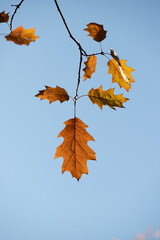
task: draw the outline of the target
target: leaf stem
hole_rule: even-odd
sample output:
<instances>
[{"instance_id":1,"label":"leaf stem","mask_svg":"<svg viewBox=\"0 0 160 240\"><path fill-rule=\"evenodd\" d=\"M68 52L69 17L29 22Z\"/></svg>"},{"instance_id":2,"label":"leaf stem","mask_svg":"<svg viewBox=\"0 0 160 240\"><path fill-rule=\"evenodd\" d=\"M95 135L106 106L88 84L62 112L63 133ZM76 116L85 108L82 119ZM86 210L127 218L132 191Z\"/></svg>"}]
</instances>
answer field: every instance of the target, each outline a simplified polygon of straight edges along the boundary
<instances>
[{"instance_id":1,"label":"leaf stem","mask_svg":"<svg viewBox=\"0 0 160 240\"><path fill-rule=\"evenodd\" d=\"M101 53L103 53L102 47L102 43L100 42Z\"/></svg>"},{"instance_id":2,"label":"leaf stem","mask_svg":"<svg viewBox=\"0 0 160 240\"><path fill-rule=\"evenodd\" d=\"M77 100L82 97L89 96L87 95L83 95L79 96L76 100Z\"/></svg>"},{"instance_id":3,"label":"leaf stem","mask_svg":"<svg viewBox=\"0 0 160 240\"><path fill-rule=\"evenodd\" d=\"M76 116L76 98L74 101L74 119Z\"/></svg>"}]
</instances>

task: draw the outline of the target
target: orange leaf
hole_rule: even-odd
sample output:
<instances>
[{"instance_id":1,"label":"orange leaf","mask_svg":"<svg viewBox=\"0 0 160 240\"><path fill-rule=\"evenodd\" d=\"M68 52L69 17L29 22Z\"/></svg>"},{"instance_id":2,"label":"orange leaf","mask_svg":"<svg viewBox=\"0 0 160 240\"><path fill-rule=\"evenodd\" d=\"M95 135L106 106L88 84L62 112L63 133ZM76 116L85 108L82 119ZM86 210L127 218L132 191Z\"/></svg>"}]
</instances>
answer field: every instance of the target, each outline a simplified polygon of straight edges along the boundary
<instances>
[{"instance_id":1,"label":"orange leaf","mask_svg":"<svg viewBox=\"0 0 160 240\"><path fill-rule=\"evenodd\" d=\"M64 129L59 133L58 137L63 137L64 139L63 143L58 147L57 147L54 160L55 159L59 157L63 157L62 171L62 175L65 171L69 171L72 175L72 177L74 177L78 180L80 179L82 174L88 174L87 161L88 160L96 160L95 152L88 146L87 142L90 141L94 141L93 137L84 129L88 126L87 125L83 123L80 119L75 117L76 118L70 119L64 123L66 125Z\"/></svg>"},{"instance_id":2,"label":"orange leaf","mask_svg":"<svg viewBox=\"0 0 160 240\"><path fill-rule=\"evenodd\" d=\"M10 13L6 13L5 15L5 11L4 11L0 13L0 23L7 22L8 22L9 19L9 15L8 14Z\"/></svg>"},{"instance_id":3,"label":"orange leaf","mask_svg":"<svg viewBox=\"0 0 160 240\"><path fill-rule=\"evenodd\" d=\"M59 100L62 104L62 102L70 100L69 99L69 98L68 94L65 89L58 86L55 87L57 88L48 87L50 86L44 86L47 88L44 90L40 90L38 94L34 96L41 98L41 100L48 99L49 101L49 103L51 103L57 100Z\"/></svg>"},{"instance_id":4,"label":"orange leaf","mask_svg":"<svg viewBox=\"0 0 160 240\"><path fill-rule=\"evenodd\" d=\"M24 29L23 26L19 26L19 27L12 31L9 35L5 36L6 40L8 41L12 41L17 44L21 45L23 44L28 45L31 43L29 42L35 41L38 37L39 39L39 36L35 36L35 28L28 29Z\"/></svg>"},{"instance_id":5,"label":"orange leaf","mask_svg":"<svg viewBox=\"0 0 160 240\"><path fill-rule=\"evenodd\" d=\"M108 74L111 73L112 75L112 83L117 82L119 85L121 89L121 87L125 88L126 91L130 91L128 90L132 87L130 86L132 82L135 82L131 75L131 74L134 70L133 68L126 66L126 64L127 60L119 60L120 64L119 66L118 62L114 59L111 60L107 62L108 68L109 66Z\"/></svg>"},{"instance_id":6,"label":"orange leaf","mask_svg":"<svg viewBox=\"0 0 160 240\"><path fill-rule=\"evenodd\" d=\"M103 105L109 106L111 108L115 110L116 110L115 107L125 108L124 107L122 104L128 100L128 98L123 97L123 94L118 95L114 95L114 89L111 89L111 88L105 91L102 88L102 86L98 87L100 88L94 89L93 88L88 92L88 96L94 105L95 102L100 108L102 110Z\"/></svg>"},{"instance_id":7,"label":"orange leaf","mask_svg":"<svg viewBox=\"0 0 160 240\"><path fill-rule=\"evenodd\" d=\"M90 32L89 33L88 37L89 36L91 36L93 39L94 40L98 42L100 42L106 38L106 33L108 32L103 29L103 25L102 25L95 23L90 23L86 26L89 27L83 30Z\"/></svg>"},{"instance_id":8,"label":"orange leaf","mask_svg":"<svg viewBox=\"0 0 160 240\"><path fill-rule=\"evenodd\" d=\"M95 55L91 55L93 56L87 57L87 61L83 63L87 66L82 70L85 72L83 78L84 76L84 82L87 78L91 78L92 74L93 73L95 72L96 64L96 59L97 59Z\"/></svg>"}]
</instances>

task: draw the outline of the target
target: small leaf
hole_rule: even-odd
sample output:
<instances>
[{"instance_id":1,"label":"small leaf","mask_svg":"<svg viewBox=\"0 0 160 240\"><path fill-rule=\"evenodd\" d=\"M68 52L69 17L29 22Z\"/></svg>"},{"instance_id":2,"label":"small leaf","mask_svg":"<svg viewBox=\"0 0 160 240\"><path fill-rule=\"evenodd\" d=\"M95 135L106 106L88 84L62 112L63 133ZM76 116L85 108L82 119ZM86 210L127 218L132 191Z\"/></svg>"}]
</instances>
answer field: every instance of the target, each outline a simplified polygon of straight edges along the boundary
<instances>
[{"instance_id":1,"label":"small leaf","mask_svg":"<svg viewBox=\"0 0 160 240\"><path fill-rule=\"evenodd\" d=\"M114 87L112 90L111 88L105 91L102 88L102 86L98 87L100 88L94 89L93 88L88 92L88 96L90 100L91 100L93 104L96 103L100 108L102 110L103 105L109 106L111 108L115 110L116 110L115 107L124 108L124 106L122 104L128 100L128 98L123 97L123 94L118 95L114 95Z\"/></svg>"},{"instance_id":2,"label":"small leaf","mask_svg":"<svg viewBox=\"0 0 160 240\"><path fill-rule=\"evenodd\" d=\"M49 101L49 103L51 103L57 100L59 100L62 104L62 102L67 101L69 100L69 96L65 89L58 86L55 87L57 88L48 87L50 86L44 86L47 88L44 90L40 90L38 94L34 96L41 98L41 100L48 99Z\"/></svg>"},{"instance_id":3,"label":"small leaf","mask_svg":"<svg viewBox=\"0 0 160 240\"><path fill-rule=\"evenodd\" d=\"M0 13L0 23L7 22L8 22L9 19L9 15L8 14L10 13L6 13L5 15L5 11L4 11Z\"/></svg>"},{"instance_id":4,"label":"small leaf","mask_svg":"<svg viewBox=\"0 0 160 240\"><path fill-rule=\"evenodd\" d=\"M106 38L106 33L108 32L103 29L103 25L102 25L95 23L90 23L87 25L89 27L85 29L84 30L90 33L89 34L88 36L91 36L93 39L94 40L98 42L100 42Z\"/></svg>"},{"instance_id":5,"label":"small leaf","mask_svg":"<svg viewBox=\"0 0 160 240\"><path fill-rule=\"evenodd\" d=\"M119 66L118 62L114 59L111 60L107 62L108 68L109 66L108 74L111 73L112 75L112 83L117 82L119 85L121 89L123 87L127 92L132 87L130 86L132 82L135 82L131 75L131 74L134 70L133 68L126 66L126 64L127 60L119 60L120 64Z\"/></svg>"},{"instance_id":6,"label":"small leaf","mask_svg":"<svg viewBox=\"0 0 160 240\"><path fill-rule=\"evenodd\" d=\"M87 78L91 78L92 74L95 72L96 64L96 59L97 59L95 55L91 55L93 56L87 57L87 61L83 63L87 66L82 70L85 72L83 78L84 76L84 82Z\"/></svg>"},{"instance_id":7,"label":"small leaf","mask_svg":"<svg viewBox=\"0 0 160 240\"><path fill-rule=\"evenodd\" d=\"M88 174L87 161L88 160L96 160L95 152L88 146L87 142L90 141L94 141L93 137L84 129L88 126L87 125L83 123L80 119L75 117L76 118L70 119L64 123L66 125L64 129L59 133L58 137L63 137L64 139L63 143L58 147L57 147L54 160L55 159L59 157L63 157L62 171L62 175L65 171L69 171L72 175L72 177L74 177L78 180L80 179L82 174Z\"/></svg>"},{"instance_id":8,"label":"small leaf","mask_svg":"<svg viewBox=\"0 0 160 240\"><path fill-rule=\"evenodd\" d=\"M38 37L39 39L39 36L35 36L35 28L28 29L24 29L23 26L19 26L19 27L12 31L9 35L5 36L6 40L8 41L12 41L17 44L20 45L24 44L29 46L30 42L35 41Z\"/></svg>"}]
</instances>

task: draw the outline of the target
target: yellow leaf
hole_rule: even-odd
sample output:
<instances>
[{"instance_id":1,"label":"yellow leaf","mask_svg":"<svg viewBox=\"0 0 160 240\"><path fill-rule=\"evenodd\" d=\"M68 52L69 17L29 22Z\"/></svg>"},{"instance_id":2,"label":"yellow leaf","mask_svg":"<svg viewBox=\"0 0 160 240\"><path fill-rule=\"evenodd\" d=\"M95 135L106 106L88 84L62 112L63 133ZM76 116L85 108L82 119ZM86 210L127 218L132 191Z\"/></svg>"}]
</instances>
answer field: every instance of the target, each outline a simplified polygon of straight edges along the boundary
<instances>
[{"instance_id":1,"label":"yellow leaf","mask_svg":"<svg viewBox=\"0 0 160 240\"><path fill-rule=\"evenodd\" d=\"M39 39L39 36L35 36L35 28L28 29L24 29L23 26L19 26L19 27L12 31L9 35L5 36L6 40L8 41L12 41L17 44L19 45L26 44L24 45L29 45L30 42L35 41L38 37Z\"/></svg>"},{"instance_id":2,"label":"yellow leaf","mask_svg":"<svg viewBox=\"0 0 160 240\"><path fill-rule=\"evenodd\" d=\"M80 119L75 117L76 118L70 119L64 123L66 125L64 129L59 133L58 137L63 137L64 139L63 143L58 147L57 147L54 160L55 159L59 157L63 157L62 172L69 171L72 175L72 177L74 177L78 180L80 179L82 174L88 174L87 161L88 160L96 160L95 152L88 146L87 142L90 141L94 141L93 137L84 129L88 126L87 125L83 123Z\"/></svg>"},{"instance_id":3,"label":"yellow leaf","mask_svg":"<svg viewBox=\"0 0 160 240\"><path fill-rule=\"evenodd\" d=\"M85 72L83 78L84 76L84 82L87 78L91 78L92 74L93 73L95 72L96 64L96 58L97 60L96 56L92 55L93 56L87 57L87 61L83 63L87 66L82 70Z\"/></svg>"},{"instance_id":4,"label":"yellow leaf","mask_svg":"<svg viewBox=\"0 0 160 240\"><path fill-rule=\"evenodd\" d=\"M51 103L57 100L59 100L62 104L62 102L70 100L69 99L69 98L68 94L65 89L58 86L55 87L57 88L48 87L50 86L44 86L47 88L44 90L40 90L38 94L34 96L41 98L41 100L48 99L49 101L49 103Z\"/></svg>"},{"instance_id":5,"label":"yellow leaf","mask_svg":"<svg viewBox=\"0 0 160 240\"><path fill-rule=\"evenodd\" d=\"M134 70L133 68L126 66L126 64L127 60L119 60L120 64L119 66L118 62L114 59L111 60L107 62L108 68L109 66L108 74L111 73L112 75L112 83L117 82L119 84L120 88L123 87L128 92L131 87L131 83L134 82L135 82L131 75L131 74Z\"/></svg>"},{"instance_id":6,"label":"yellow leaf","mask_svg":"<svg viewBox=\"0 0 160 240\"><path fill-rule=\"evenodd\" d=\"M7 22L8 22L9 18L9 16L7 12L5 15L5 11L4 11L0 13L0 23Z\"/></svg>"},{"instance_id":7,"label":"yellow leaf","mask_svg":"<svg viewBox=\"0 0 160 240\"><path fill-rule=\"evenodd\" d=\"M86 26L89 28L83 29L88 32L89 32L89 35L87 36L91 36L93 39L94 40L98 42L100 42L106 38L106 33L108 32L103 29L103 25L102 25L95 23L90 23Z\"/></svg>"},{"instance_id":8,"label":"yellow leaf","mask_svg":"<svg viewBox=\"0 0 160 240\"><path fill-rule=\"evenodd\" d=\"M98 87L100 88L94 89L93 88L88 92L88 96L90 100L91 100L93 104L96 103L102 110L103 105L109 106L111 108L115 110L116 110L115 107L124 108L124 106L122 104L128 100L128 98L123 97L123 94L118 95L114 95L114 89L111 89L111 88L105 91L102 88L102 86Z\"/></svg>"}]
</instances>

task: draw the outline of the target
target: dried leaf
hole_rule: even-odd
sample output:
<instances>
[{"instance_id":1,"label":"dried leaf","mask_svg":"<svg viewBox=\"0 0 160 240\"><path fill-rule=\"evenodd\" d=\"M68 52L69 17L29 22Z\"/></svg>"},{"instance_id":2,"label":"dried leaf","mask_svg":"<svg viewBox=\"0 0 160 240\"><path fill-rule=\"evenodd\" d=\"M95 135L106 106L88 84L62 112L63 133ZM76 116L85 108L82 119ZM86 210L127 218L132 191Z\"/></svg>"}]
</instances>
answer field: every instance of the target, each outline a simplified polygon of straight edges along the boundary
<instances>
[{"instance_id":1,"label":"dried leaf","mask_svg":"<svg viewBox=\"0 0 160 240\"><path fill-rule=\"evenodd\" d=\"M112 83L117 82L119 84L120 88L123 87L127 92L132 87L130 86L132 82L135 82L131 75L131 74L134 70L133 68L126 66L126 64L127 60L119 60L120 64L120 66L115 59L113 59L107 62L108 68L109 66L108 74L111 73L112 75Z\"/></svg>"},{"instance_id":2,"label":"dried leaf","mask_svg":"<svg viewBox=\"0 0 160 240\"><path fill-rule=\"evenodd\" d=\"M63 157L62 172L69 171L72 175L72 177L74 177L78 180L80 179L82 174L88 174L87 161L88 160L96 160L95 152L88 146L87 142L90 141L94 141L93 137L84 129L88 126L87 125L83 123L80 119L75 117L76 118L70 119L64 123L66 125L64 129L59 133L58 137L63 137L64 139L63 143L58 147L57 147L54 160L55 159L59 157Z\"/></svg>"},{"instance_id":3,"label":"dried leaf","mask_svg":"<svg viewBox=\"0 0 160 240\"><path fill-rule=\"evenodd\" d=\"M111 47L110 49L110 54L117 62L119 66L121 66L118 55L116 53Z\"/></svg>"},{"instance_id":4,"label":"dried leaf","mask_svg":"<svg viewBox=\"0 0 160 240\"><path fill-rule=\"evenodd\" d=\"M89 35L87 36L91 36L93 39L94 40L98 42L100 42L106 38L106 33L108 32L103 29L103 25L102 25L95 23L90 23L86 26L89 28L83 29L88 32L89 32Z\"/></svg>"},{"instance_id":5,"label":"dried leaf","mask_svg":"<svg viewBox=\"0 0 160 240\"><path fill-rule=\"evenodd\" d=\"M0 23L7 22L8 22L9 19L9 15L8 14L10 13L6 13L5 15L5 11L4 11L0 13Z\"/></svg>"},{"instance_id":6,"label":"dried leaf","mask_svg":"<svg viewBox=\"0 0 160 240\"><path fill-rule=\"evenodd\" d=\"M92 74L95 72L96 64L96 59L97 59L95 55L91 55L93 56L87 57L87 61L83 63L87 66L82 70L85 72L83 78L84 76L84 82L87 78L91 78Z\"/></svg>"},{"instance_id":7,"label":"dried leaf","mask_svg":"<svg viewBox=\"0 0 160 240\"><path fill-rule=\"evenodd\" d=\"M9 35L5 36L6 40L8 41L12 41L17 44L20 45L24 44L29 46L30 42L35 41L38 37L39 39L39 36L35 36L35 28L28 29L24 29L23 26L19 26L19 27L12 31Z\"/></svg>"},{"instance_id":8,"label":"dried leaf","mask_svg":"<svg viewBox=\"0 0 160 240\"><path fill-rule=\"evenodd\" d=\"M41 98L41 100L48 99L49 101L49 103L51 103L57 100L59 100L62 104L62 102L67 101L69 100L69 96L65 89L58 86L55 87L57 88L48 87L50 86L44 86L47 88L44 90L40 90L38 94L35 96Z\"/></svg>"},{"instance_id":9,"label":"dried leaf","mask_svg":"<svg viewBox=\"0 0 160 240\"><path fill-rule=\"evenodd\" d=\"M88 92L88 96L90 100L91 100L93 104L96 103L100 108L102 110L103 105L109 106L111 108L115 110L116 110L115 107L124 108L123 103L130 99L123 97L123 94L118 95L114 95L114 87L112 90L111 88L105 91L102 88L102 86L98 87L100 88L94 89L93 88Z\"/></svg>"}]
</instances>

